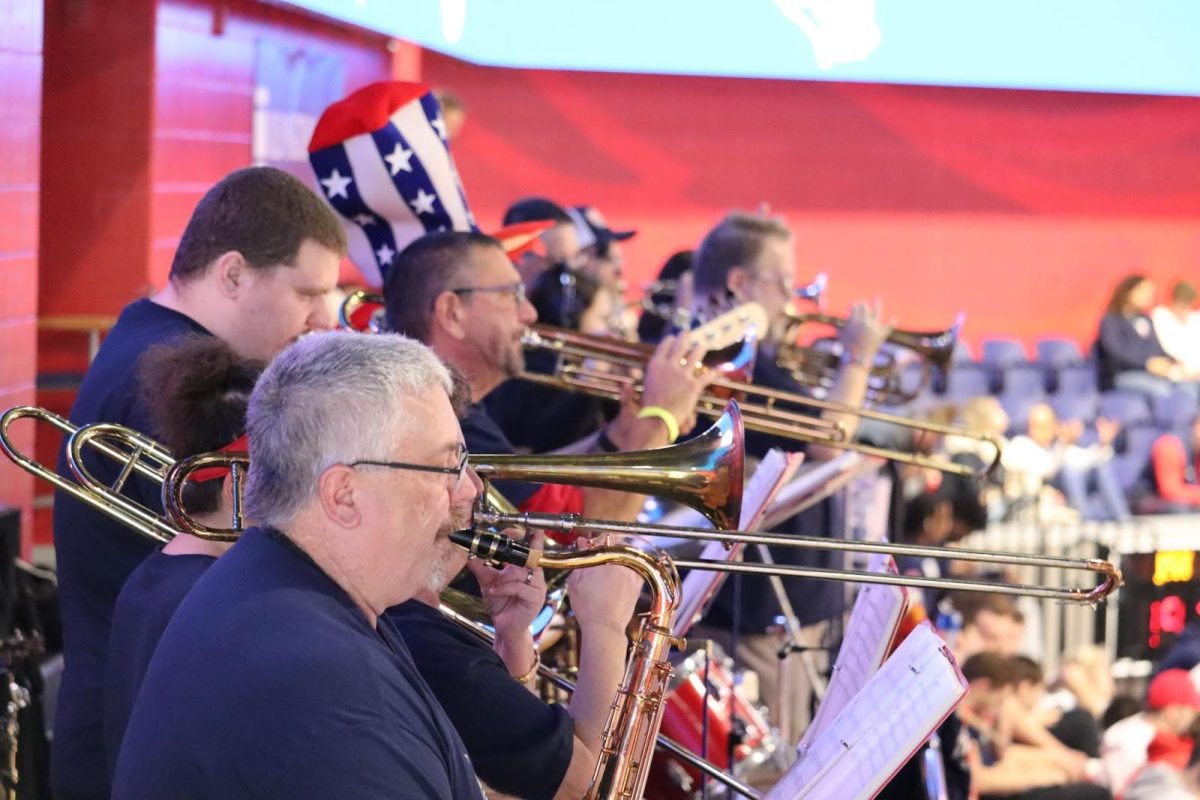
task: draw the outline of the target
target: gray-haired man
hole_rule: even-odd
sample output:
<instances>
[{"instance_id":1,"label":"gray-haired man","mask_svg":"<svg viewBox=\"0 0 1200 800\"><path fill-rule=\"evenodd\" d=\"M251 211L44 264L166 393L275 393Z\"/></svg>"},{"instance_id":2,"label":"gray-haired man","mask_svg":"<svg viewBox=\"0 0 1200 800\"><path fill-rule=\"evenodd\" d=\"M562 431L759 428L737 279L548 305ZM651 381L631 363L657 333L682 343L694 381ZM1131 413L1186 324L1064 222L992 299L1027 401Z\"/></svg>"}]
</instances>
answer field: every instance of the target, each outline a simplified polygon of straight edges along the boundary
<instances>
[{"instance_id":1,"label":"gray-haired man","mask_svg":"<svg viewBox=\"0 0 1200 800\"><path fill-rule=\"evenodd\" d=\"M246 509L263 527L252 529L199 581L175 613L153 657L122 746L114 786L114 797L232 797L479 798L480 791L461 741L415 668L405 645L381 613L429 586L441 586L452 546L446 535L466 523L479 485L467 466L461 431L451 401L452 383L446 368L427 347L402 337L329 333L310 336L289 347L266 369L250 400L247 423L252 464L246 491Z\"/></svg>"}]
</instances>

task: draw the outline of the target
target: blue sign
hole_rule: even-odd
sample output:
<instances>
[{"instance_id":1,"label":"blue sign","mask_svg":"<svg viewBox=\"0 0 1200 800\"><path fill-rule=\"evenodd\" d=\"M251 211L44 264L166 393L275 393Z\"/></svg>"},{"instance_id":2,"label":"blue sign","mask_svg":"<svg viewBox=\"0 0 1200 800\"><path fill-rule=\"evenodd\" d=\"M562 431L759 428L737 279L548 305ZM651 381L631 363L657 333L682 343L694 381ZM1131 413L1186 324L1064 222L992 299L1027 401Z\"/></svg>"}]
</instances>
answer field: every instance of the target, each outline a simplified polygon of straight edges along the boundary
<instances>
[{"instance_id":1,"label":"blue sign","mask_svg":"<svg viewBox=\"0 0 1200 800\"><path fill-rule=\"evenodd\" d=\"M556 0L283 0L295 6L420 45L470 62L504 67L1113 92L1200 96L1200 4L1194 0L990 0Z\"/></svg>"}]
</instances>

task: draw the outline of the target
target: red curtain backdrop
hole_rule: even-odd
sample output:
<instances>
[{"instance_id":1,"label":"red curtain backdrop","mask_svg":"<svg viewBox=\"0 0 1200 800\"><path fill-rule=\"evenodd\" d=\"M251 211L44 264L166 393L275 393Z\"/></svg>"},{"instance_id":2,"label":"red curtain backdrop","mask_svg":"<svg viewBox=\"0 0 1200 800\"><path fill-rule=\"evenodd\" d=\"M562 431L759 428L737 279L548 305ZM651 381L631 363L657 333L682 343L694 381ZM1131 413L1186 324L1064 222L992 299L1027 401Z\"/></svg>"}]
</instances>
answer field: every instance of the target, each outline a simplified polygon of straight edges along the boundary
<instances>
[{"instance_id":1,"label":"red curtain backdrop","mask_svg":"<svg viewBox=\"0 0 1200 800\"><path fill-rule=\"evenodd\" d=\"M1066 335L1088 344L1110 287L1127 271L1146 271L1166 284L1176 277L1200 277L1200 99L1118 95L486 69L426 52L424 79L459 92L469 109L467 127L453 147L472 205L483 222L495 222L512 199L535 192L568 204L594 203L614 225L640 228L626 250L630 286L643 285L673 250L692 246L727 209L754 209L765 203L793 224L803 272L828 271L832 308L841 311L857 298L882 298L886 312L905 327L938 328L966 310L968 340L1008 335L1030 343L1046 335Z\"/></svg>"}]
</instances>

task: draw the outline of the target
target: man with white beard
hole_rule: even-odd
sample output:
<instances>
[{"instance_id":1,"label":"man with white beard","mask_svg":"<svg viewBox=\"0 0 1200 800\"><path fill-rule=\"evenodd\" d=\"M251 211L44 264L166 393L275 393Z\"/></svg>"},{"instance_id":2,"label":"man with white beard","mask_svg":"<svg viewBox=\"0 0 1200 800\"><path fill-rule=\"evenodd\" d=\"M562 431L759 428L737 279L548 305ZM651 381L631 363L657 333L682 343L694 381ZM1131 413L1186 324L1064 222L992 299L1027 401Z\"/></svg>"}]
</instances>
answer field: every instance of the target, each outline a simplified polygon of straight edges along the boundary
<instances>
[{"instance_id":1,"label":"man with white beard","mask_svg":"<svg viewBox=\"0 0 1200 800\"><path fill-rule=\"evenodd\" d=\"M447 369L426 346L399 336L326 333L302 338L270 363L254 389L246 415L251 464L245 494L246 514L259 522L199 580L175 613L156 649L130 719L117 764L113 797L231 797L482 798L473 768L460 739L413 663L409 651L382 611L442 583L454 549L447 534L466 523L480 484L469 468L462 433L451 402L453 384Z\"/></svg>"}]
</instances>

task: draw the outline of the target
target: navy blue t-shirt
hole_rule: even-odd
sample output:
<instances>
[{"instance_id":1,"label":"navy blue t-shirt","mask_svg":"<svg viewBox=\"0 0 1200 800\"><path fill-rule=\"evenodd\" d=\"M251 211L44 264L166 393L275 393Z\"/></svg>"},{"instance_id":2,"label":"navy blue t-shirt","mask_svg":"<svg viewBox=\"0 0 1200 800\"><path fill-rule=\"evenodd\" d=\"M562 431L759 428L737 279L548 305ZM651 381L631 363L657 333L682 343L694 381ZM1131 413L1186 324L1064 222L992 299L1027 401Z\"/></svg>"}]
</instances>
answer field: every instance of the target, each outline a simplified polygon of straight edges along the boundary
<instances>
[{"instance_id":1,"label":"navy blue t-shirt","mask_svg":"<svg viewBox=\"0 0 1200 800\"><path fill-rule=\"evenodd\" d=\"M167 555L160 549L151 554L130 576L117 599L113 614L108 663L105 676L104 698L105 702L104 720L105 744L109 777L113 774L121 742L135 701L154 651L173 614L189 590L216 560L213 556L198 554Z\"/></svg>"},{"instance_id":2,"label":"navy blue t-shirt","mask_svg":"<svg viewBox=\"0 0 1200 800\"><path fill-rule=\"evenodd\" d=\"M134 707L118 759L113 790L114 798L257 798L454 799L481 800L482 795L464 746L415 666L401 637L384 617L373 627L345 591L278 532L253 527L201 577L177 609L156 649Z\"/></svg>"},{"instance_id":3,"label":"navy blue t-shirt","mask_svg":"<svg viewBox=\"0 0 1200 800\"><path fill-rule=\"evenodd\" d=\"M740 580L726 580L705 618L705 623L732 628L736 621L738 630L744 633L764 633L782 611L769 582L765 576L743 575ZM845 610L845 586L839 582L785 577L783 581L787 594L802 624L807 625L837 617ZM836 498L818 503L780 524L774 532L831 537L840 528L841 514ZM772 547L769 552L776 563L833 569L840 569L845 562L839 551ZM768 354L760 352L754 371L754 384L797 393L799 388L788 372L778 367ZM748 454L761 458L773 447L788 451L804 450L803 442L747 431L746 448ZM755 547L745 549L745 562L759 562ZM740 608L735 616L735 596L740 585Z\"/></svg>"},{"instance_id":4,"label":"navy blue t-shirt","mask_svg":"<svg viewBox=\"0 0 1200 800\"><path fill-rule=\"evenodd\" d=\"M429 606L415 599L387 611L385 615L401 634L419 670L460 735L482 782L503 793L531 800L552 799L565 775L573 752L574 724L565 707L545 703L512 678L505 664L494 650Z\"/></svg>"},{"instance_id":5,"label":"navy blue t-shirt","mask_svg":"<svg viewBox=\"0 0 1200 800\"><path fill-rule=\"evenodd\" d=\"M483 402L496 425L515 446L536 453L550 452L562 448L596 432L618 409L615 404L592 397L565 391L518 378L505 382L487 395ZM526 355L526 371L541 374L552 374L557 356L548 352L534 352ZM537 409L537 414L531 414L529 409Z\"/></svg>"},{"instance_id":6,"label":"navy blue t-shirt","mask_svg":"<svg viewBox=\"0 0 1200 800\"><path fill-rule=\"evenodd\" d=\"M58 699L52 747L51 784L56 793L69 798L103 798L108 796L108 776L105 764L103 683L113 606L127 577L156 545L130 529L60 492L55 493L53 521L64 643L65 670ZM100 348L82 383L69 419L79 425L100 422L119 423L154 437L149 415L140 402L135 378L138 359L149 347L188 334L209 333L191 318L143 298L126 307ZM126 494L153 509L161 509L159 485L134 475L127 485ZM117 475L117 465L106 457L88 457L88 466L99 479L111 482ZM58 473L70 477L65 459L65 441L58 460Z\"/></svg>"},{"instance_id":7,"label":"navy blue t-shirt","mask_svg":"<svg viewBox=\"0 0 1200 800\"><path fill-rule=\"evenodd\" d=\"M471 405L468 412L460 421L465 443L471 454L515 454L516 449L491 416L483 403ZM520 506L536 493L539 488L537 484L509 481L497 481L493 484L513 505Z\"/></svg>"}]
</instances>

